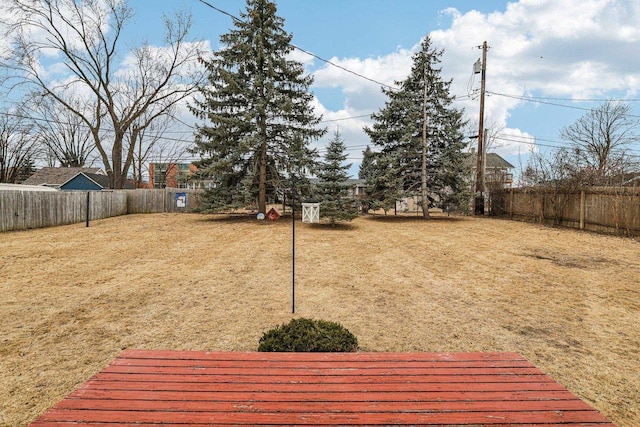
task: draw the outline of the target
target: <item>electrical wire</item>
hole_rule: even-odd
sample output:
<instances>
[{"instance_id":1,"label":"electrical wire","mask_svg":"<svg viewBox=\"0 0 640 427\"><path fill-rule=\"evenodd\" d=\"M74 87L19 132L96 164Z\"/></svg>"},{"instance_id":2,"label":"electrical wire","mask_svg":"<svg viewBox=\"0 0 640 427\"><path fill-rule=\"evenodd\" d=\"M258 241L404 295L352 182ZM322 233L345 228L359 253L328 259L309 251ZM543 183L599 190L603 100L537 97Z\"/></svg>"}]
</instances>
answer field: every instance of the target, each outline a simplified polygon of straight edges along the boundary
<instances>
[{"instance_id":1,"label":"electrical wire","mask_svg":"<svg viewBox=\"0 0 640 427\"><path fill-rule=\"evenodd\" d=\"M486 91L487 95L500 96L524 101L584 111L589 111L593 109L572 105L560 104L552 101L595 102L606 101L602 99L576 99L517 95ZM368 81L393 90L398 90L398 88L376 80L342 66L304 49L294 44L288 43L292 48L319 60L329 65ZM533 141L512 135L508 137L497 135L495 139L504 141L557 149L567 148L568 147L542 143L538 141L553 142L561 142L533 137ZM453 101L461 101L474 98L474 93L471 89L474 81L474 74L472 71L467 87L467 94L455 97ZM198 0L199 2L216 11L231 18L235 22L242 22L238 17L222 9L217 7L205 0ZM166 131L155 135L155 137L163 140L177 142L188 142L184 139L173 138L165 136L166 133L177 134L186 134L188 131ZM49 123L64 124L63 122L42 118L30 117L1 111L0 114ZM362 115L354 116L325 120L318 123L328 123L370 117L371 113ZM193 126L172 115L172 118L192 131L197 129ZM640 102L640 99L621 99L617 100L607 99L611 101L632 102ZM346 147L348 151L366 148L366 145ZM636 117L640 116L627 114L627 116Z\"/></svg>"},{"instance_id":2,"label":"electrical wire","mask_svg":"<svg viewBox=\"0 0 640 427\"><path fill-rule=\"evenodd\" d=\"M536 103L571 109L585 111L592 111L593 108L574 106L576 105L569 105L546 101L541 98L528 97L519 95L512 95L495 92L487 91L485 93L489 95L501 96L507 98L516 99L528 102ZM636 118L640 118L640 115L628 114L623 114L624 116Z\"/></svg>"},{"instance_id":3,"label":"electrical wire","mask_svg":"<svg viewBox=\"0 0 640 427\"><path fill-rule=\"evenodd\" d=\"M351 74L366 80L387 88L391 90L399 90L399 88L387 84L376 80L349 69L317 55L298 46L292 43L289 43L289 46L297 50L321 61L329 65ZM198 1L216 11L232 18L236 22L241 22L241 20L237 17L232 14L212 5L208 2L204 0L198 0Z\"/></svg>"},{"instance_id":4,"label":"electrical wire","mask_svg":"<svg viewBox=\"0 0 640 427\"><path fill-rule=\"evenodd\" d=\"M561 101L584 102L604 102L608 101L617 102L640 102L640 99L628 98L569 98L553 97L531 96L520 95L506 94L500 94L506 96L517 96L525 99L532 100L550 100Z\"/></svg>"},{"instance_id":5,"label":"electrical wire","mask_svg":"<svg viewBox=\"0 0 640 427\"><path fill-rule=\"evenodd\" d=\"M503 136L498 135L493 138L496 140L509 142L513 142L518 144L529 145L535 147L540 147L549 148L555 150L570 149L574 147L567 145L559 145L540 143L538 138L534 137L529 138L529 140L525 140L524 137L520 137L515 135L511 135ZM628 149L624 151L628 157L635 158L640 158L640 150ZM545 140L547 141L560 143L561 144L567 141L561 141ZM521 138L519 139L513 139L515 138Z\"/></svg>"}]
</instances>

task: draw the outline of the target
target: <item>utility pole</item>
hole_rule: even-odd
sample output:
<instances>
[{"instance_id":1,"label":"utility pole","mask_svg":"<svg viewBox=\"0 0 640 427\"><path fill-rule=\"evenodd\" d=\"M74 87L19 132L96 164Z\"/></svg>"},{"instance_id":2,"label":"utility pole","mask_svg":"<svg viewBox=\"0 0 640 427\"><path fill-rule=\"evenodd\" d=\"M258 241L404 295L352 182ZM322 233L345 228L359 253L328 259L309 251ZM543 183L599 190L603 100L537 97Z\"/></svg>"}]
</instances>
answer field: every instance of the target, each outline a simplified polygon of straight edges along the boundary
<instances>
[{"instance_id":1,"label":"utility pole","mask_svg":"<svg viewBox=\"0 0 640 427\"><path fill-rule=\"evenodd\" d=\"M481 81L480 105L479 120L478 143L477 156L476 179L475 193L476 192L474 211L475 215L484 215L484 173L483 175L484 167L484 143L483 139L484 127L484 105L485 95L486 73L486 59L488 47L485 40L482 46Z\"/></svg>"},{"instance_id":2,"label":"utility pole","mask_svg":"<svg viewBox=\"0 0 640 427\"><path fill-rule=\"evenodd\" d=\"M429 217L427 182L427 109L427 93L426 64L425 62L423 76L424 83L423 106L423 118L422 141L422 151L421 192L423 218Z\"/></svg>"}]
</instances>

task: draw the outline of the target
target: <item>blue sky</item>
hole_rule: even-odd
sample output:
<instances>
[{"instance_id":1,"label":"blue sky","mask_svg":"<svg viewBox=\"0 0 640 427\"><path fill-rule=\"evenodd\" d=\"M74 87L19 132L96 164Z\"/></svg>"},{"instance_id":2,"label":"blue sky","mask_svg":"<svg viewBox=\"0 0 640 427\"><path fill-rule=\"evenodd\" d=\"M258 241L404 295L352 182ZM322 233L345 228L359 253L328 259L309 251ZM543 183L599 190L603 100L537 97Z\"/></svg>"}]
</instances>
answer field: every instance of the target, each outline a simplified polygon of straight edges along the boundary
<instances>
[{"instance_id":1,"label":"blue sky","mask_svg":"<svg viewBox=\"0 0 640 427\"><path fill-rule=\"evenodd\" d=\"M442 77L453 80L452 92L458 99L455 107L464 108L471 125L470 133L477 133L479 76L473 76L472 65L482 55L478 47L485 39L490 46L487 62L487 91L485 123L495 137L490 140L490 150L498 152L517 167L525 166L531 150L549 151L566 143L559 138L560 130L606 99L628 99L636 115L640 117L640 0L526 0L510 1L488 0L277 0L278 14L285 19L285 29L292 34L295 45L358 73L387 84L406 78L411 65L411 56L423 37L429 34L435 47L443 50ZM368 115L379 110L386 101L378 86L299 52L292 55L302 62L316 79L312 89L316 97L317 111L325 118L330 136L338 125L349 149L349 161L354 163L352 174L356 174L362 151L369 142L361 127L372 124ZM147 39L151 44L162 44L162 15L185 9L193 14L193 38L208 40L213 49L218 47L219 36L233 27L231 18L214 10L197 0L129 0L136 14L125 34L125 46L134 46ZM237 16L245 6L245 0L207 0L210 4ZM321 151L326 142L325 138L316 144ZM193 122L185 110L184 120ZM640 155L640 146L633 149Z\"/></svg>"},{"instance_id":2,"label":"blue sky","mask_svg":"<svg viewBox=\"0 0 640 427\"><path fill-rule=\"evenodd\" d=\"M293 43L324 58L379 81L389 84L406 76L409 70L411 53L425 35L430 34L434 45L445 50L442 66L442 77L454 79L453 92L460 100L457 106L465 109L471 124L477 123L479 78L472 75L472 65L480 56L479 46L485 39L490 47L487 62L487 91L494 93L486 98L485 122L497 136L491 142L491 148L501 154L519 168L525 165L531 150L547 151L564 144L559 137L560 128L572 123L601 100L611 98L640 99L640 32L637 24L640 20L640 6L636 0L522 0L518 1L392 0L326 0L318 1L279 0L277 13L285 19L285 29L293 34ZM385 100L377 86L300 53L299 58L315 76L314 90L326 121L370 114L382 106ZM194 13L194 36L210 40L214 49L218 44L218 37L230 27L231 19L196 0L181 2ZM362 149L369 142L360 129L371 121L366 117L325 123L331 132L338 125L350 149L349 160L355 164L351 172L356 175ZM244 7L244 0L209 1L213 5L235 15ZM153 1L155 13L172 10L175 1ZM525 102L515 97L543 97L535 102ZM636 114L640 114L639 102L631 102ZM139 1L131 4L142 9L147 2ZM586 103L575 99L595 100Z\"/></svg>"}]
</instances>

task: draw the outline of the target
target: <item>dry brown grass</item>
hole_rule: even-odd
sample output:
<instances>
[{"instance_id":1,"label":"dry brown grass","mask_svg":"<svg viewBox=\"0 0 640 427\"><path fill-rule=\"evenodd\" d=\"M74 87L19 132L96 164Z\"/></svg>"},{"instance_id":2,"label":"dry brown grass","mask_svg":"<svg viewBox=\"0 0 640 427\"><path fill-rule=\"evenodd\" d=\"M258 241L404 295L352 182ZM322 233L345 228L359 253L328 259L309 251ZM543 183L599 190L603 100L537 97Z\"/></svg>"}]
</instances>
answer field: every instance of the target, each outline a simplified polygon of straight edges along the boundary
<instances>
[{"instance_id":1,"label":"dry brown grass","mask_svg":"<svg viewBox=\"0 0 640 427\"><path fill-rule=\"evenodd\" d=\"M297 226L296 315L338 321L356 335L363 351L517 351L621 426L640 426L640 266L638 241L498 220L472 218L442 218L424 221L411 217L368 217L335 229L306 225ZM271 225L245 218L163 214L123 217L70 226L0 234L0 424L14 426L28 423L106 365L125 348L255 351L262 332L291 319L291 226L287 218Z\"/></svg>"}]
</instances>

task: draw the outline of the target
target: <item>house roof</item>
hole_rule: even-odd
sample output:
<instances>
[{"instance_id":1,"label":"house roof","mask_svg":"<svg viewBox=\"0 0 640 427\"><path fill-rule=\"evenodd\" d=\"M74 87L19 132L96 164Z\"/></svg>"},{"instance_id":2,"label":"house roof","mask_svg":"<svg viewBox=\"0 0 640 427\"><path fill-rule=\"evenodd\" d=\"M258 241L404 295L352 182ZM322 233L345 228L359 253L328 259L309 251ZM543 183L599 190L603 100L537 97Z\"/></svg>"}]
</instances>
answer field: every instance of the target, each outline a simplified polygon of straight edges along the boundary
<instances>
[{"instance_id":1,"label":"house roof","mask_svg":"<svg viewBox=\"0 0 640 427\"><path fill-rule=\"evenodd\" d=\"M57 188L64 184L80 173L91 174L96 174L105 176L99 168L73 168L51 167L44 167L36 172L22 183L26 185L43 185Z\"/></svg>"},{"instance_id":2,"label":"house roof","mask_svg":"<svg viewBox=\"0 0 640 427\"><path fill-rule=\"evenodd\" d=\"M83 172L79 172L71 177L66 181L59 186L63 187L78 177L78 175L82 175L94 183L98 186L102 188L109 188L109 180L108 176L91 173Z\"/></svg>"},{"instance_id":3,"label":"house roof","mask_svg":"<svg viewBox=\"0 0 640 427\"><path fill-rule=\"evenodd\" d=\"M507 169L512 169L516 167L496 153L486 153L486 168ZM472 168L475 168L476 164L477 155L474 151L473 153L465 153L465 163Z\"/></svg>"},{"instance_id":4,"label":"house roof","mask_svg":"<svg viewBox=\"0 0 640 427\"><path fill-rule=\"evenodd\" d=\"M0 183L0 191L26 191L49 192L53 192L60 191L55 188L44 186L33 185L15 184Z\"/></svg>"},{"instance_id":5,"label":"house roof","mask_svg":"<svg viewBox=\"0 0 640 427\"><path fill-rule=\"evenodd\" d=\"M92 173L85 172L81 172L76 174L59 186L62 189L68 189L67 183L68 184L75 180L80 176L84 177L88 180L92 182L101 189L110 189L109 177L107 175ZM134 189L136 188L134 184L128 180L124 184L124 189Z\"/></svg>"},{"instance_id":6,"label":"house roof","mask_svg":"<svg viewBox=\"0 0 640 427\"><path fill-rule=\"evenodd\" d=\"M353 186L358 185L366 185L366 180L349 178L342 183L345 185ZM322 182L320 179L316 178L312 178L308 180L313 184L318 184Z\"/></svg>"},{"instance_id":7,"label":"house roof","mask_svg":"<svg viewBox=\"0 0 640 427\"><path fill-rule=\"evenodd\" d=\"M107 175L92 173L82 173L97 184L101 186L103 188L108 189L109 187L109 178Z\"/></svg>"}]
</instances>

